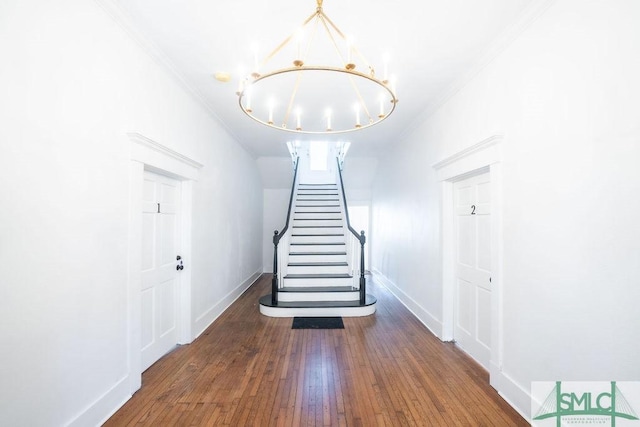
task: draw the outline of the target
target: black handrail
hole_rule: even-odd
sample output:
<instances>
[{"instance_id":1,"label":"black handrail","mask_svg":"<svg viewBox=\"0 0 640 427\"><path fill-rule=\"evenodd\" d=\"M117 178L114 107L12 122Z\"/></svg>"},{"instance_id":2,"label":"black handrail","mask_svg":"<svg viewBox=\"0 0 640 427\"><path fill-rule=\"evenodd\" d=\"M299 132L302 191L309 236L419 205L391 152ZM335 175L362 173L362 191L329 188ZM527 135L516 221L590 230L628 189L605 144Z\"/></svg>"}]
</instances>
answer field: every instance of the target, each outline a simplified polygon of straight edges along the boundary
<instances>
[{"instance_id":1,"label":"black handrail","mask_svg":"<svg viewBox=\"0 0 640 427\"><path fill-rule=\"evenodd\" d=\"M360 304L364 306L366 299L366 289L365 266L365 255L364 246L366 242L365 232L361 231L360 235L351 225L350 222L348 210L341 169L340 159L336 158L343 202L348 230L357 238L360 243L361 248L360 263L359 295L360 299Z\"/></svg>"},{"instance_id":2,"label":"black handrail","mask_svg":"<svg viewBox=\"0 0 640 427\"><path fill-rule=\"evenodd\" d=\"M279 242L289 228L290 216L292 209L293 199L295 191L299 161L299 157L296 157L295 164L294 174L288 209L286 221L284 228L279 233L278 229L274 231L273 241L274 245L274 262L273 266L272 289L272 305L275 306L278 302L278 298L277 294L278 290L278 257L277 255Z\"/></svg>"}]
</instances>

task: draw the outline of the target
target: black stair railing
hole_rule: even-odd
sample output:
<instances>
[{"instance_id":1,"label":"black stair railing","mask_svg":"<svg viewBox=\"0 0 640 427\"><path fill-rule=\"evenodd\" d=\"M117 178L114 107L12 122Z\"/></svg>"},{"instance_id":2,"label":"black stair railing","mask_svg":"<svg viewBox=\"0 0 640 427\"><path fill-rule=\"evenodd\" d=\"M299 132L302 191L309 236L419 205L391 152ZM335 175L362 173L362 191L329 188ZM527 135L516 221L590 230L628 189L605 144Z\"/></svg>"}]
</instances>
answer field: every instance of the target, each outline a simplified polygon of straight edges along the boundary
<instances>
[{"instance_id":1,"label":"black stair railing","mask_svg":"<svg viewBox=\"0 0 640 427\"><path fill-rule=\"evenodd\" d=\"M339 158L336 158L337 163L344 209L348 229L360 243L360 267L359 290L360 305L364 305L366 301L366 289L365 266L365 250L364 246L366 242L365 232L361 230L360 234L351 226L349 216L343 181L342 174L342 166Z\"/></svg>"},{"instance_id":2,"label":"black stair railing","mask_svg":"<svg viewBox=\"0 0 640 427\"><path fill-rule=\"evenodd\" d=\"M290 218L296 186L299 161L299 157L296 157L294 164L294 173L286 221L284 228L281 231L275 230L273 238L274 250L274 254L273 269L271 301L273 306L277 306L278 302L278 244L287 231L289 227Z\"/></svg>"}]
</instances>

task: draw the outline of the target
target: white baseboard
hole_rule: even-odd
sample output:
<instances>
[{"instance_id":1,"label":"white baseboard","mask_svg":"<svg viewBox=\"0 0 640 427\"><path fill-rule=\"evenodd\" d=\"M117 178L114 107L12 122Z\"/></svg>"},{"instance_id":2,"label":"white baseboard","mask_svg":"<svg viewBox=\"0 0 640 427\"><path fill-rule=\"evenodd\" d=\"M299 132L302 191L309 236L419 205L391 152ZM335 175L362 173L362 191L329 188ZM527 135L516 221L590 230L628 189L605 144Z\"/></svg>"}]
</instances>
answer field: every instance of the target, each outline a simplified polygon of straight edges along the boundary
<instances>
[{"instance_id":1,"label":"white baseboard","mask_svg":"<svg viewBox=\"0 0 640 427\"><path fill-rule=\"evenodd\" d=\"M69 427L73 427L96 426L101 425L105 422L131 398L129 374L121 379L109 390L91 404L72 420L68 424ZM194 322L193 329L198 332L193 338L197 337L223 312L262 275L262 269L259 269L234 289L225 296L216 304Z\"/></svg>"},{"instance_id":2,"label":"white baseboard","mask_svg":"<svg viewBox=\"0 0 640 427\"><path fill-rule=\"evenodd\" d=\"M220 299L218 303L217 303L196 319L191 330L195 332L191 340L196 338L200 335L234 302L262 275L262 267L253 273L250 277L246 279L240 284L226 295Z\"/></svg>"},{"instance_id":3,"label":"white baseboard","mask_svg":"<svg viewBox=\"0 0 640 427\"><path fill-rule=\"evenodd\" d=\"M429 311L424 308L399 288L390 280L386 276L376 269L372 269L371 272L377 282L385 287L422 323L438 338L442 340L442 333L443 327L442 322L432 315Z\"/></svg>"},{"instance_id":4,"label":"white baseboard","mask_svg":"<svg viewBox=\"0 0 640 427\"><path fill-rule=\"evenodd\" d=\"M491 374L490 379L491 386L497 390L501 397L521 415L526 420L530 423L530 415L531 397L528 389L524 388L498 367L492 364L490 370ZM442 340L442 333L443 327L442 322L437 319L399 288L390 280L386 276L376 269L372 269L372 273L376 282L384 286L422 323L438 338Z\"/></svg>"},{"instance_id":5,"label":"white baseboard","mask_svg":"<svg viewBox=\"0 0 640 427\"><path fill-rule=\"evenodd\" d=\"M129 388L129 376L127 375L121 379L109 390L92 403L71 421L67 425L71 427L99 426L103 424L121 407L132 397Z\"/></svg>"},{"instance_id":6,"label":"white baseboard","mask_svg":"<svg viewBox=\"0 0 640 427\"><path fill-rule=\"evenodd\" d=\"M531 397L530 392L519 384L507 374L500 371L497 367L492 365L490 380L491 386L495 388L503 399L526 420L531 423L530 413L531 411Z\"/></svg>"}]
</instances>

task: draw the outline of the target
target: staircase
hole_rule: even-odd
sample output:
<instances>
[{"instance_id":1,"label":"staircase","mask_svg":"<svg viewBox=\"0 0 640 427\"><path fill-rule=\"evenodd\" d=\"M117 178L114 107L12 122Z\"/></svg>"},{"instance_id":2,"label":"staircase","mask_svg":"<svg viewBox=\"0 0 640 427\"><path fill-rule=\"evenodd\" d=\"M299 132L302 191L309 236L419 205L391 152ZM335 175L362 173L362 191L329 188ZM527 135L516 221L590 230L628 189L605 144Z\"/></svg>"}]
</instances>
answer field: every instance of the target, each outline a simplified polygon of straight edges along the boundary
<instances>
[{"instance_id":1,"label":"staircase","mask_svg":"<svg viewBox=\"0 0 640 427\"><path fill-rule=\"evenodd\" d=\"M352 275L352 271L358 269L348 262L349 231L338 185L333 183L323 184L302 184L298 185L292 211L293 217L288 246L284 248L284 257L281 286L278 282L277 302L274 302L271 294L264 296L260 299L260 310L262 314L273 317L292 317L296 316L317 317L346 316L344 317L365 316L375 313L376 298L370 295L360 295L358 278Z\"/></svg>"}]
</instances>

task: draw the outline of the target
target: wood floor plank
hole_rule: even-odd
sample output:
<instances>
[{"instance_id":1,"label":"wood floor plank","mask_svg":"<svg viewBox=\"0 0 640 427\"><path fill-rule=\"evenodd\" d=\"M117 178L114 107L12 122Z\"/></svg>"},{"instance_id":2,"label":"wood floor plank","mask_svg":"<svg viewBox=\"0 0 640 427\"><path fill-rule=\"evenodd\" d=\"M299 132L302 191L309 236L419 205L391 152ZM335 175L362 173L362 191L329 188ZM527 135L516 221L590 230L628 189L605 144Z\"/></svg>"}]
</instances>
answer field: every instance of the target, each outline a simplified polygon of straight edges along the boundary
<instances>
[{"instance_id":1,"label":"wood floor plank","mask_svg":"<svg viewBox=\"0 0 640 427\"><path fill-rule=\"evenodd\" d=\"M346 426L524 426L529 425L490 387L488 373L453 344L441 342L434 336L384 288L369 280L369 292L378 297L377 314L362 318L343 318L345 329L325 330L292 330L290 318L268 318L260 314L257 305L258 298L270 291L270 275L265 275L217 319L199 338L189 345L179 346L150 367L143 375L141 389L105 423L105 427L174 425L179 426Z\"/></svg>"}]
</instances>

